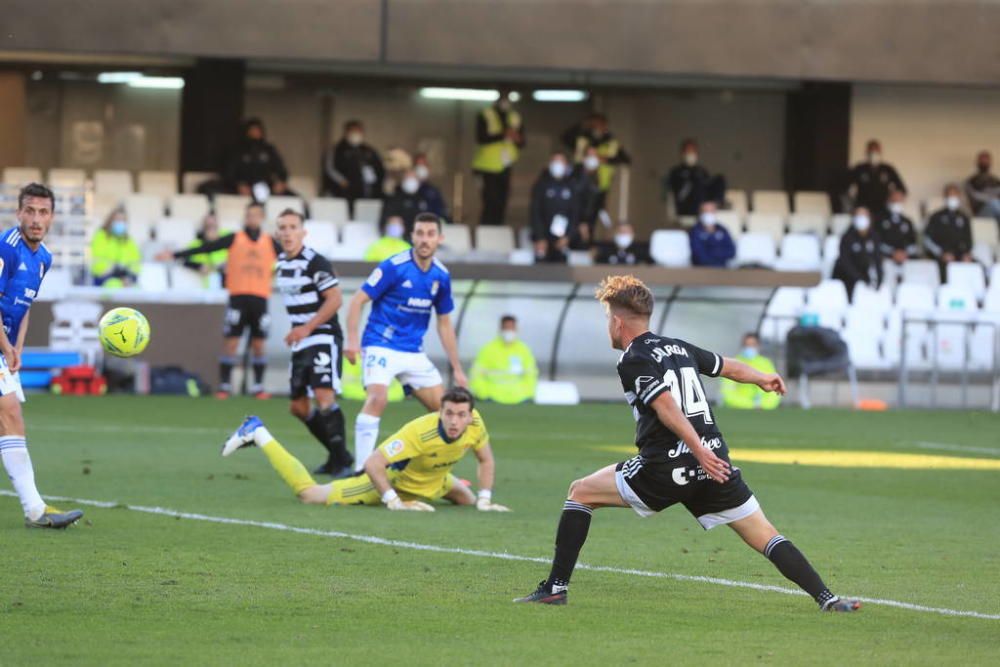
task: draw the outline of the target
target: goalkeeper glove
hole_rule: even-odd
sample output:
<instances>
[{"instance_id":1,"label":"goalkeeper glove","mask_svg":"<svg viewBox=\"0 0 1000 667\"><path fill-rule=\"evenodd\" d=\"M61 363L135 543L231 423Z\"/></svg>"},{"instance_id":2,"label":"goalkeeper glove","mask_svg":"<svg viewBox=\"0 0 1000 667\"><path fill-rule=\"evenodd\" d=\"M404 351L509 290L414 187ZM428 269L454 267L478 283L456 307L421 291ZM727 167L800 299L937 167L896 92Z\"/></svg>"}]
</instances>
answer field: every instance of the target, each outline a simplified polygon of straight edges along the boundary
<instances>
[{"instance_id":1,"label":"goalkeeper glove","mask_svg":"<svg viewBox=\"0 0 1000 667\"><path fill-rule=\"evenodd\" d=\"M478 511L510 512L509 508L503 505L497 504L492 502L492 494L491 490L480 490L478 494L476 505Z\"/></svg>"},{"instance_id":2,"label":"goalkeeper glove","mask_svg":"<svg viewBox=\"0 0 1000 667\"><path fill-rule=\"evenodd\" d=\"M411 511L434 512L434 507L424 502L414 500L410 501L405 501L401 500L395 490L391 489L382 495L382 500L389 510L400 511Z\"/></svg>"}]
</instances>

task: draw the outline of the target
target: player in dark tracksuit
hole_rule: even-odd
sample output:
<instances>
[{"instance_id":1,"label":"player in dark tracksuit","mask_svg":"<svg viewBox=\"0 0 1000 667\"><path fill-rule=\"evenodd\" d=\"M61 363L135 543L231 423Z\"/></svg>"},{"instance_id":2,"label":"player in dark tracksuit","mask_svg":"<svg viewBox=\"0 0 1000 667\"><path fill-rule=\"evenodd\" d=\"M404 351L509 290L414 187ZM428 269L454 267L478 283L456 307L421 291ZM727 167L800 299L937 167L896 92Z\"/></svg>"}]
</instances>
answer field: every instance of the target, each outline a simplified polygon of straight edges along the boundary
<instances>
[{"instance_id":1,"label":"player in dark tracksuit","mask_svg":"<svg viewBox=\"0 0 1000 667\"><path fill-rule=\"evenodd\" d=\"M636 422L637 457L609 466L571 484L557 532L555 554L550 575L533 593L514 601L565 605L570 577L588 533L592 512L600 507L631 507L641 516L648 517L675 504L682 504L706 530L719 525L729 525L747 544L767 557L785 576L811 595L824 611L855 611L861 603L839 598L830 591L802 553L773 527L764 515L753 493L743 480L739 469L730 465L727 445L706 397L699 375L721 376L738 382L757 385L766 391L784 394L785 384L779 375L762 373L745 364L702 349L684 341L656 335L648 330L654 300L651 291L633 276L614 276L604 279L596 294L607 310L609 335L613 348L624 351L617 367L624 392Z\"/></svg>"}]
</instances>

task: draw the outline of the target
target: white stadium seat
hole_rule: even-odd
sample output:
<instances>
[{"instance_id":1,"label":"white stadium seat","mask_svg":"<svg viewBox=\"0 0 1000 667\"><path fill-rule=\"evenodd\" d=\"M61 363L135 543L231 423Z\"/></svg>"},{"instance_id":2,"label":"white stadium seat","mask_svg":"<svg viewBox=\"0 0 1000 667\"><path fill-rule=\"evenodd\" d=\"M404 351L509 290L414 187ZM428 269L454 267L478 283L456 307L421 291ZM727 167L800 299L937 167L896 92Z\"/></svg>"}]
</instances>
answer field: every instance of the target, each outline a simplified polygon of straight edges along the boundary
<instances>
[{"instance_id":1,"label":"white stadium seat","mask_svg":"<svg viewBox=\"0 0 1000 667\"><path fill-rule=\"evenodd\" d=\"M821 271L820 241L814 234L798 234L785 235L781 242L781 256L776 265L776 269L788 271Z\"/></svg>"},{"instance_id":2,"label":"white stadium seat","mask_svg":"<svg viewBox=\"0 0 1000 667\"><path fill-rule=\"evenodd\" d=\"M201 290L206 288L204 277L197 271L182 265L177 264L171 266L169 272L169 277L170 289L173 291L192 291Z\"/></svg>"},{"instance_id":3,"label":"white stadium seat","mask_svg":"<svg viewBox=\"0 0 1000 667\"><path fill-rule=\"evenodd\" d=\"M354 248L361 247L363 252L368 246L379 238L377 226L375 223L364 221L353 221L345 224L342 230L342 245L352 249Z\"/></svg>"},{"instance_id":4,"label":"white stadium seat","mask_svg":"<svg viewBox=\"0 0 1000 667\"><path fill-rule=\"evenodd\" d=\"M738 212L725 210L719 210L716 213L718 223L725 227L734 240L743 232L743 214Z\"/></svg>"},{"instance_id":5,"label":"white stadium seat","mask_svg":"<svg viewBox=\"0 0 1000 667\"><path fill-rule=\"evenodd\" d=\"M96 170L94 173L94 180L95 192L103 194L114 195L123 197L134 192L132 175L129 171L123 170Z\"/></svg>"},{"instance_id":6,"label":"white stadium seat","mask_svg":"<svg viewBox=\"0 0 1000 667\"><path fill-rule=\"evenodd\" d=\"M132 194L124 197L124 209L130 225L137 223L152 223L158 220L164 216L164 210L163 199L156 195Z\"/></svg>"},{"instance_id":7,"label":"white stadium seat","mask_svg":"<svg viewBox=\"0 0 1000 667\"><path fill-rule=\"evenodd\" d=\"M942 285L937 292L937 309L934 317L950 321L956 320L970 322L969 327L963 324L941 323L936 326L936 336L931 336L932 343L936 340L936 358L932 347L930 354L932 363L936 360L939 368L954 370L960 369L968 363L971 353L967 347L973 332L971 325L975 318L977 307L975 296L970 290L950 285Z\"/></svg>"},{"instance_id":8,"label":"white stadium seat","mask_svg":"<svg viewBox=\"0 0 1000 667\"><path fill-rule=\"evenodd\" d=\"M443 243L443 248L453 253L466 253L472 250L471 231L468 225L455 223L457 224L448 224L444 226L443 233L444 238Z\"/></svg>"},{"instance_id":9,"label":"white stadium seat","mask_svg":"<svg viewBox=\"0 0 1000 667\"><path fill-rule=\"evenodd\" d=\"M42 182L42 177L41 170L33 167L7 167L3 169L3 182L8 185L13 186L20 187L32 182Z\"/></svg>"},{"instance_id":10,"label":"white stadium seat","mask_svg":"<svg viewBox=\"0 0 1000 667\"><path fill-rule=\"evenodd\" d=\"M850 214L841 213L835 214L830 217L830 233L838 237L842 236L850 226L852 221L852 217Z\"/></svg>"},{"instance_id":11,"label":"white stadium seat","mask_svg":"<svg viewBox=\"0 0 1000 667\"><path fill-rule=\"evenodd\" d=\"M310 201L310 214L313 220L319 220L328 221L339 227L349 220L349 211L347 199L337 198L324 198L315 198Z\"/></svg>"},{"instance_id":12,"label":"white stadium seat","mask_svg":"<svg viewBox=\"0 0 1000 667\"><path fill-rule=\"evenodd\" d=\"M982 300L986 292L986 283L983 267L976 263L950 262L946 267L947 278L946 282L948 286L960 287L969 290L977 300Z\"/></svg>"},{"instance_id":13,"label":"white stadium seat","mask_svg":"<svg viewBox=\"0 0 1000 667\"><path fill-rule=\"evenodd\" d=\"M323 220L306 220L305 227L307 233L305 243L321 254L328 257L332 255L337 244L337 227L331 222Z\"/></svg>"},{"instance_id":14,"label":"white stadium seat","mask_svg":"<svg viewBox=\"0 0 1000 667\"><path fill-rule=\"evenodd\" d=\"M165 199L169 198L177 193L177 174L171 171L140 171L138 174L138 192L144 194L150 194L159 196Z\"/></svg>"},{"instance_id":15,"label":"white stadium seat","mask_svg":"<svg viewBox=\"0 0 1000 667\"><path fill-rule=\"evenodd\" d=\"M833 268L839 256L840 237L834 235L830 235L824 238L822 246L822 274L824 278L828 278L832 276Z\"/></svg>"},{"instance_id":16,"label":"white stadium seat","mask_svg":"<svg viewBox=\"0 0 1000 667\"><path fill-rule=\"evenodd\" d=\"M780 242L784 234L785 222L785 218L780 214L762 213L755 212L746 215L746 229L748 233L768 234L773 240L776 247Z\"/></svg>"},{"instance_id":17,"label":"white stadium seat","mask_svg":"<svg viewBox=\"0 0 1000 667\"><path fill-rule=\"evenodd\" d=\"M171 217L193 220L202 220L208 213L210 209L210 204L208 199L205 195L197 194L175 194L168 201L169 213Z\"/></svg>"},{"instance_id":18,"label":"white stadium seat","mask_svg":"<svg viewBox=\"0 0 1000 667\"><path fill-rule=\"evenodd\" d=\"M57 188L80 188L84 186L86 182L86 173L84 169L68 168L54 168L49 170L47 183L50 187Z\"/></svg>"},{"instance_id":19,"label":"white stadium seat","mask_svg":"<svg viewBox=\"0 0 1000 667\"><path fill-rule=\"evenodd\" d=\"M287 209L291 209L299 213L304 214L305 209L303 200L298 197L278 195L275 195L268 198L265 204L265 215L268 220L275 221L282 211Z\"/></svg>"},{"instance_id":20,"label":"white stadium seat","mask_svg":"<svg viewBox=\"0 0 1000 667\"><path fill-rule=\"evenodd\" d=\"M1000 228L997 221L992 218L984 217L974 217L971 222L972 226L972 235L974 243L984 243L993 248L1000 246Z\"/></svg>"},{"instance_id":21,"label":"white stadium seat","mask_svg":"<svg viewBox=\"0 0 1000 667\"><path fill-rule=\"evenodd\" d=\"M849 325L840 334L847 346L851 362L857 369L866 370L885 370L891 367L891 363L882 354L883 337L880 332L876 335L868 328Z\"/></svg>"},{"instance_id":22,"label":"white stadium seat","mask_svg":"<svg viewBox=\"0 0 1000 667\"><path fill-rule=\"evenodd\" d=\"M514 250L514 234L512 229L507 226L479 225L476 229L476 247L477 251L498 252L507 254Z\"/></svg>"},{"instance_id":23,"label":"white stadium seat","mask_svg":"<svg viewBox=\"0 0 1000 667\"><path fill-rule=\"evenodd\" d=\"M369 222L376 223L380 222L383 203L381 199L357 199L354 203L354 211L353 220L360 222Z\"/></svg>"},{"instance_id":24,"label":"white stadium seat","mask_svg":"<svg viewBox=\"0 0 1000 667\"><path fill-rule=\"evenodd\" d=\"M974 329L970 343L971 350L970 369L978 371L992 371L994 367L995 357L997 353L996 330L993 324L979 323ZM1000 317L994 321L1000 324Z\"/></svg>"},{"instance_id":25,"label":"white stadium seat","mask_svg":"<svg viewBox=\"0 0 1000 667\"><path fill-rule=\"evenodd\" d=\"M168 265L160 262L143 262L141 266L138 278L137 285L140 289L156 292L165 291L169 290L168 275Z\"/></svg>"},{"instance_id":26,"label":"white stadium seat","mask_svg":"<svg viewBox=\"0 0 1000 667\"><path fill-rule=\"evenodd\" d=\"M937 261L931 260L911 259L903 263L902 268L902 282L921 284L933 288L937 287L940 283L940 273Z\"/></svg>"},{"instance_id":27,"label":"white stadium seat","mask_svg":"<svg viewBox=\"0 0 1000 667\"><path fill-rule=\"evenodd\" d=\"M728 209L736 212L740 214L746 214L749 210L747 194L745 190L735 189L727 189L725 198L728 205Z\"/></svg>"},{"instance_id":28,"label":"white stadium seat","mask_svg":"<svg viewBox=\"0 0 1000 667\"><path fill-rule=\"evenodd\" d=\"M994 248L985 243L974 243L971 253L973 261L978 263L988 269L995 264Z\"/></svg>"},{"instance_id":29,"label":"white stadium seat","mask_svg":"<svg viewBox=\"0 0 1000 667\"><path fill-rule=\"evenodd\" d=\"M763 214L771 214L781 216L786 216L789 212L789 201L787 192L777 190L760 190L752 192L752 209L754 213Z\"/></svg>"},{"instance_id":30,"label":"white stadium seat","mask_svg":"<svg viewBox=\"0 0 1000 667\"><path fill-rule=\"evenodd\" d=\"M825 219L829 217L831 213L830 198L826 192L812 191L796 191L793 196L793 211L797 214L808 214L819 215Z\"/></svg>"},{"instance_id":31,"label":"white stadium seat","mask_svg":"<svg viewBox=\"0 0 1000 667\"><path fill-rule=\"evenodd\" d=\"M806 291L807 311L818 315L820 325L838 330L842 328L842 322L849 305L847 292L843 282L839 280L822 280L819 285Z\"/></svg>"},{"instance_id":32,"label":"white stadium seat","mask_svg":"<svg viewBox=\"0 0 1000 667\"><path fill-rule=\"evenodd\" d=\"M765 315L762 321L760 333L763 339L778 342L783 342L789 330L794 327L796 323L794 318L798 318L805 306L805 289L798 287L781 286L776 289L765 309Z\"/></svg>"},{"instance_id":33,"label":"white stadium seat","mask_svg":"<svg viewBox=\"0 0 1000 667\"><path fill-rule=\"evenodd\" d=\"M215 194L213 204L216 215L218 219L223 226L232 226L241 227L243 222L246 209L251 201L250 196L225 194Z\"/></svg>"},{"instance_id":34,"label":"white stadium seat","mask_svg":"<svg viewBox=\"0 0 1000 667\"><path fill-rule=\"evenodd\" d=\"M304 199L308 200L317 197L317 191L316 182L314 178L307 176L290 176L288 180L288 185L289 189Z\"/></svg>"},{"instance_id":35,"label":"white stadium seat","mask_svg":"<svg viewBox=\"0 0 1000 667\"><path fill-rule=\"evenodd\" d=\"M749 232L740 236L736 241L736 252L735 263L736 267L745 266L760 266L774 268L776 261L775 241L770 234L754 233Z\"/></svg>"},{"instance_id":36,"label":"white stadium seat","mask_svg":"<svg viewBox=\"0 0 1000 667\"><path fill-rule=\"evenodd\" d=\"M192 171L188 172L184 172L182 176L182 193L196 193L199 186L208 181L218 178L217 173L209 172Z\"/></svg>"},{"instance_id":37,"label":"white stadium seat","mask_svg":"<svg viewBox=\"0 0 1000 667\"><path fill-rule=\"evenodd\" d=\"M160 219L155 227L157 241L174 250L182 249L192 243L196 238L199 222L193 219L172 217Z\"/></svg>"},{"instance_id":38,"label":"white stadium seat","mask_svg":"<svg viewBox=\"0 0 1000 667\"><path fill-rule=\"evenodd\" d=\"M788 217L788 227L790 233L811 233L821 238L826 236L828 225L828 216L812 213L795 213Z\"/></svg>"},{"instance_id":39,"label":"white stadium seat","mask_svg":"<svg viewBox=\"0 0 1000 667\"><path fill-rule=\"evenodd\" d=\"M691 259L689 235L681 230L655 230L650 239L650 255L657 264L674 267L685 267L690 265Z\"/></svg>"}]
</instances>

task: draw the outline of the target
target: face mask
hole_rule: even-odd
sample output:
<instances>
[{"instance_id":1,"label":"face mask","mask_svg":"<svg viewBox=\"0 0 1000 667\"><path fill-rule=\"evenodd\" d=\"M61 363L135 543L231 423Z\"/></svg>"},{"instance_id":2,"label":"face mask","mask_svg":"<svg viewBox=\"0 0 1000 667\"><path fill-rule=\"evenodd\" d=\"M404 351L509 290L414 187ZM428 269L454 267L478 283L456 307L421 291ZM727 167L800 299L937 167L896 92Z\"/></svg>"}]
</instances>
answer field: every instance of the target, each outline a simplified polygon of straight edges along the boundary
<instances>
[{"instance_id":1,"label":"face mask","mask_svg":"<svg viewBox=\"0 0 1000 667\"><path fill-rule=\"evenodd\" d=\"M858 215L854 217L853 222L855 229L862 232L868 230L870 226L870 220L868 216L862 215Z\"/></svg>"},{"instance_id":2,"label":"face mask","mask_svg":"<svg viewBox=\"0 0 1000 667\"><path fill-rule=\"evenodd\" d=\"M549 171L552 176L557 179L561 179L565 176L567 167L565 163L561 161L552 161L549 166Z\"/></svg>"},{"instance_id":3,"label":"face mask","mask_svg":"<svg viewBox=\"0 0 1000 667\"><path fill-rule=\"evenodd\" d=\"M402 238L405 231L404 225L398 222L388 222L385 228L385 235L392 238Z\"/></svg>"},{"instance_id":4,"label":"face mask","mask_svg":"<svg viewBox=\"0 0 1000 667\"><path fill-rule=\"evenodd\" d=\"M742 349L741 354L744 358L753 359L758 355L758 350L753 347L747 346Z\"/></svg>"},{"instance_id":5,"label":"face mask","mask_svg":"<svg viewBox=\"0 0 1000 667\"><path fill-rule=\"evenodd\" d=\"M587 171L594 171L599 167L600 163L600 159L596 156L592 155L588 155L583 161L584 166Z\"/></svg>"},{"instance_id":6,"label":"face mask","mask_svg":"<svg viewBox=\"0 0 1000 667\"><path fill-rule=\"evenodd\" d=\"M961 203L959 197L955 196L950 196L946 198L946 205L948 209L954 211L959 209Z\"/></svg>"},{"instance_id":7,"label":"face mask","mask_svg":"<svg viewBox=\"0 0 1000 667\"><path fill-rule=\"evenodd\" d=\"M110 228L111 234L115 236L122 237L126 235L127 231L127 225L126 221L122 220L116 220L111 223Z\"/></svg>"},{"instance_id":8,"label":"face mask","mask_svg":"<svg viewBox=\"0 0 1000 667\"><path fill-rule=\"evenodd\" d=\"M702 224L708 226L712 226L716 224L717 218L715 212L704 212L700 214L699 218Z\"/></svg>"},{"instance_id":9,"label":"face mask","mask_svg":"<svg viewBox=\"0 0 1000 667\"><path fill-rule=\"evenodd\" d=\"M614 238L616 246L620 249L624 250L631 246L633 242L634 238L631 234L615 234Z\"/></svg>"},{"instance_id":10,"label":"face mask","mask_svg":"<svg viewBox=\"0 0 1000 667\"><path fill-rule=\"evenodd\" d=\"M697 153L689 152L683 154L683 159L684 163L689 166L694 166L698 161L698 157Z\"/></svg>"},{"instance_id":11,"label":"face mask","mask_svg":"<svg viewBox=\"0 0 1000 667\"><path fill-rule=\"evenodd\" d=\"M349 132L346 138L348 143L353 146L359 146L363 141L363 135L358 132Z\"/></svg>"},{"instance_id":12,"label":"face mask","mask_svg":"<svg viewBox=\"0 0 1000 667\"><path fill-rule=\"evenodd\" d=\"M873 152L868 153L868 158L870 163L874 166L880 165L881 160L881 156L880 152Z\"/></svg>"},{"instance_id":13,"label":"face mask","mask_svg":"<svg viewBox=\"0 0 1000 667\"><path fill-rule=\"evenodd\" d=\"M507 343L512 343L517 339L517 335L516 331L512 330L502 330L500 335L503 341Z\"/></svg>"},{"instance_id":14,"label":"face mask","mask_svg":"<svg viewBox=\"0 0 1000 667\"><path fill-rule=\"evenodd\" d=\"M402 190L408 194L412 194L416 193L419 188L420 183L417 177L405 177L402 183Z\"/></svg>"},{"instance_id":15,"label":"face mask","mask_svg":"<svg viewBox=\"0 0 1000 667\"><path fill-rule=\"evenodd\" d=\"M422 181L426 181L429 177L429 169L426 165L421 164L414 166L414 171L417 178Z\"/></svg>"},{"instance_id":16,"label":"face mask","mask_svg":"<svg viewBox=\"0 0 1000 667\"><path fill-rule=\"evenodd\" d=\"M889 210L894 214L898 215L903 213L903 207L902 203L898 202L891 202L889 205Z\"/></svg>"}]
</instances>

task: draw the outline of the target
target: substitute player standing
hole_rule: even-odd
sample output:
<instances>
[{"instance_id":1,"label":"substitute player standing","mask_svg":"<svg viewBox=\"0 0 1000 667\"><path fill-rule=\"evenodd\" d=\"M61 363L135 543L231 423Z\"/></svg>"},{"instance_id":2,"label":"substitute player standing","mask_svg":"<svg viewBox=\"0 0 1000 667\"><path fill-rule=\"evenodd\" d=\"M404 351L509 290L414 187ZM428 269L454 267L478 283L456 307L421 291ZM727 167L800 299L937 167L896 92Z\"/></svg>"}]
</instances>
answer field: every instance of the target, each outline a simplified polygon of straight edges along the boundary
<instances>
[{"instance_id":1,"label":"substitute player standing","mask_svg":"<svg viewBox=\"0 0 1000 667\"><path fill-rule=\"evenodd\" d=\"M64 528L80 519L84 514L78 510L63 512L45 504L35 485L33 468L27 449L23 416L20 404L24 398L18 375L29 319L29 309L38 293L43 278L51 266L52 256L42 242L52 222L54 207L54 194L44 185L31 183L19 192L17 214L18 226L5 231L0 237L0 314L3 326L0 330L0 441L0 456L24 511L26 526L30 528Z\"/></svg>"},{"instance_id":2,"label":"substitute player standing","mask_svg":"<svg viewBox=\"0 0 1000 667\"><path fill-rule=\"evenodd\" d=\"M275 287L282 296L292 327L284 340L291 347L290 380L290 410L328 451L327 461L316 469L313 473L339 476L351 473L353 460L346 448L345 421L337 400L340 387L342 334L337 315L343 299L338 280L329 261L314 250L304 245L306 234L303 215L287 208L277 219L278 239L283 251L278 257L275 273Z\"/></svg>"},{"instance_id":3,"label":"substitute player standing","mask_svg":"<svg viewBox=\"0 0 1000 667\"><path fill-rule=\"evenodd\" d=\"M423 350L423 341L433 308L437 315L437 331L452 368L455 384L467 387L467 381L459 360L455 332L449 315L454 308L449 271L434 255L443 238L440 217L431 213L421 213L415 218L412 236L413 248L381 262L350 301L347 318L348 340L344 353L352 364L361 356L366 399L355 425L355 462L359 470L373 450L378 439L379 422L386 405L388 388L393 378L397 378L430 411L439 411L444 391L442 377ZM363 336L359 344L358 330L362 307L370 300L373 306Z\"/></svg>"},{"instance_id":4,"label":"substitute player standing","mask_svg":"<svg viewBox=\"0 0 1000 667\"><path fill-rule=\"evenodd\" d=\"M549 577L532 594L514 601L565 605L570 577L587 536L593 510L603 507L631 507L644 518L680 502L706 530L719 525L728 525L749 545L770 560L783 575L811 595L824 611L850 612L860 608L860 602L838 598L826 586L802 553L770 524L738 469L730 467L728 450L708 402L699 375L722 376L737 382L755 384L767 391L785 394L785 384L778 374L764 374L743 363L704 350L681 340L658 336L648 331L654 300L647 287L633 276L612 276L601 282L596 297L605 306L612 348L624 351L617 366L625 395L635 417L638 456L604 468L571 484L558 527L554 560Z\"/></svg>"},{"instance_id":5,"label":"substitute player standing","mask_svg":"<svg viewBox=\"0 0 1000 667\"><path fill-rule=\"evenodd\" d=\"M303 503L326 505L376 505L383 502L389 510L435 511L430 502L442 498L459 505L475 505L479 511L510 511L507 507L492 502L492 491L495 474L495 464L486 427L480 414L474 408L474 399L467 389L456 387L443 394L441 411L414 419L383 443L364 463L364 474L323 485L316 484L302 464L277 442L257 416L249 416L223 446L222 455L228 456L242 447L259 447L277 472ZM465 454L471 448L478 461L479 492L477 497L451 473L452 468Z\"/></svg>"}]
</instances>

